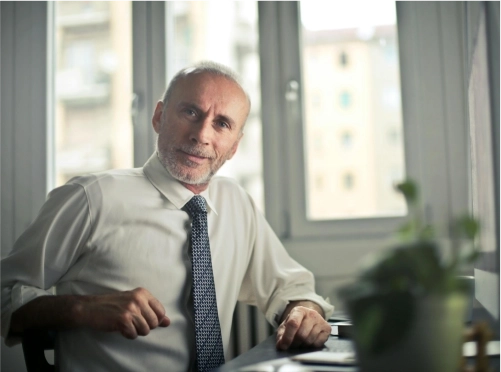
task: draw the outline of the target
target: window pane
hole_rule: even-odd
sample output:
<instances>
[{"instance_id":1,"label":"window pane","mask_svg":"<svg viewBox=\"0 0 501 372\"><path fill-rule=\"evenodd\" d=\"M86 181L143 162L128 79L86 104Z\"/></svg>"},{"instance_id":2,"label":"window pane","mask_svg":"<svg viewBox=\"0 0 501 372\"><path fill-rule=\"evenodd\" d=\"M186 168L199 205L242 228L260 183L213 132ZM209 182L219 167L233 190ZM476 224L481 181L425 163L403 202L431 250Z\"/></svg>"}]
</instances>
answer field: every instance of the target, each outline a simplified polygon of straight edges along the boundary
<instances>
[{"instance_id":1,"label":"window pane","mask_svg":"<svg viewBox=\"0 0 501 372\"><path fill-rule=\"evenodd\" d=\"M131 2L76 1L74 2L55 2L55 59L56 63L55 80L55 169L55 185L59 186L74 176L114 168L125 168L133 166L132 126L130 115L132 85Z\"/></svg>"},{"instance_id":2,"label":"window pane","mask_svg":"<svg viewBox=\"0 0 501 372\"><path fill-rule=\"evenodd\" d=\"M213 2L194 1L190 2L170 1L167 4L167 69L168 81L181 69L202 60L210 60L221 63L235 70L242 78L244 88L248 91L252 102L251 109L240 145L236 155L221 168L218 174L235 178L251 195L260 209L264 212L264 204L262 170L262 152L260 108L260 78L259 63L257 2L235 2L231 1Z\"/></svg>"},{"instance_id":3,"label":"window pane","mask_svg":"<svg viewBox=\"0 0 501 372\"><path fill-rule=\"evenodd\" d=\"M309 1L300 3L302 26L302 62L304 117L306 181L307 197L307 218L311 220L361 218L404 215L406 211L405 203L399 194L395 192L393 185L405 177L404 161L396 16L396 2L365 2L363 12L358 3L346 3Z\"/></svg>"}]
</instances>

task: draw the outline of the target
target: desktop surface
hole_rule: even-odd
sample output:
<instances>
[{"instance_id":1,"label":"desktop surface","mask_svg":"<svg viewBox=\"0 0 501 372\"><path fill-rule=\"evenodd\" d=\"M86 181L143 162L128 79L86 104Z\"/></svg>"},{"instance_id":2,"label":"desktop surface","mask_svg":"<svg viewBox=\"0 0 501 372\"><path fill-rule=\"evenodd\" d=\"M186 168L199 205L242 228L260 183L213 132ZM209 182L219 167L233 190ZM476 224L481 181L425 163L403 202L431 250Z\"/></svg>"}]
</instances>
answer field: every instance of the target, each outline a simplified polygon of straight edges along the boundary
<instances>
[{"instance_id":1,"label":"desktop surface","mask_svg":"<svg viewBox=\"0 0 501 372\"><path fill-rule=\"evenodd\" d=\"M285 366L295 366L294 371L300 372L300 367L305 366L305 371L309 370L307 366L292 360L291 358L297 355L308 353L322 349L294 349L285 351L277 350L275 346L276 342L276 334L273 334L264 341L247 352L230 361L218 369L217 372L244 371L252 371L257 372L261 371L272 372L276 371ZM345 348L349 340L339 339L335 336L331 336L324 346L330 350L336 350L340 347ZM326 371L358 371L357 367L349 366L314 366L315 371L325 370Z\"/></svg>"},{"instance_id":2,"label":"desktop surface","mask_svg":"<svg viewBox=\"0 0 501 372\"><path fill-rule=\"evenodd\" d=\"M276 334L273 334L264 341L247 352L239 356L220 367L217 371L220 372L241 371L266 372L280 372L284 371L295 372L320 371L333 371L355 372L360 370L355 366L331 365L313 365L305 364L292 360L293 357L302 354L309 353L322 349L296 349L284 351L277 350L275 346L276 342ZM487 317L484 310L475 306L473 312L473 322L482 321L488 321L494 334L492 339L499 340L499 321ZM345 350L351 347L351 341L347 339L331 335L325 345L325 349L330 350ZM489 358L490 364L492 371L500 372L499 354ZM466 358L468 366L474 363L474 358Z\"/></svg>"}]
</instances>

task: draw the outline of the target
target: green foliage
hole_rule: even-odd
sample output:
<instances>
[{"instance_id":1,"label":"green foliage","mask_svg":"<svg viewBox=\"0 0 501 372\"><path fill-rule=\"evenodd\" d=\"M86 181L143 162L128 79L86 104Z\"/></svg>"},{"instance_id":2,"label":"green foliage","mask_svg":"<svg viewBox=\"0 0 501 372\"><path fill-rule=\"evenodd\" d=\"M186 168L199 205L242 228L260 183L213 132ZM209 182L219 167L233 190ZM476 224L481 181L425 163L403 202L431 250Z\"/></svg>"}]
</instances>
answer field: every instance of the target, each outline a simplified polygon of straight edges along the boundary
<instances>
[{"instance_id":1,"label":"green foliage","mask_svg":"<svg viewBox=\"0 0 501 372\"><path fill-rule=\"evenodd\" d=\"M445 295L460 290L465 290L458 279L459 272L464 265L472 262L478 257L479 251L475 244L475 240L480 228L477 220L470 216L463 216L454 221L451 227L453 247L451 260L444 260L441 254L439 245L435 240L435 229L430 225L424 223L418 208L419 202L417 185L411 180L397 185L397 189L404 195L409 209L410 220L398 229L397 235L401 243L394 248L378 256L371 265L363 270L356 282L341 289L339 294L345 301L350 312L359 329L357 343L368 352L378 352L396 342L405 334L406 326L411 322L414 309L413 305L418 298L433 294ZM459 247L465 239L469 244L469 250L462 253ZM391 321L386 322L391 317L398 317L398 327L389 326ZM377 338L379 346L373 342ZM382 339L387 340L381 344Z\"/></svg>"},{"instance_id":2,"label":"green foliage","mask_svg":"<svg viewBox=\"0 0 501 372\"><path fill-rule=\"evenodd\" d=\"M363 330L363 332L358 332L357 343L360 352L366 355L371 354L377 354L397 343L404 338L409 329L415 310L415 299L409 292L397 292L393 293L381 294L369 296L362 298L358 301L352 301L348 303L348 309L356 323L357 328Z\"/></svg>"},{"instance_id":3,"label":"green foliage","mask_svg":"<svg viewBox=\"0 0 501 372\"><path fill-rule=\"evenodd\" d=\"M401 192L404 196L408 205L414 205L418 200L418 192L417 188L415 184L412 180L408 180L401 183L396 186L397 190Z\"/></svg>"},{"instance_id":4,"label":"green foliage","mask_svg":"<svg viewBox=\"0 0 501 372\"><path fill-rule=\"evenodd\" d=\"M435 233L433 226L423 223L418 208L418 188L412 180L408 180L396 186L397 190L403 193L408 204L410 220L398 229L397 234L402 243L393 249L379 256L373 265L362 272L357 282L351 287L358 287L363 288L363 295L396 291L408 291L415 294L446 293L456 289L455 281L460 269L466 264L474 261L478 256L478 250L475 246L475 239L479 231L479 222L470 216L463 216L454 221L451 231L453 235L454 242L452 259L448 261L443 260L437 243L434 239ZM470 242L469 250L460 254L459 243L465 239ZM344 295L349 297L361 291L352 289Z\"/></svg>"},{"instance_id":5,"label":"green foliage","mask_svg":"<svg viewBox=\"0 0 501 372\"><path fill-rule=\"evenodd\" d=\"M463 235L468 239L474 240L478 233L480 228L479 223L477 220L470 216L463 216L456 221L456 234Z\"/></svg>"}]
</instances>

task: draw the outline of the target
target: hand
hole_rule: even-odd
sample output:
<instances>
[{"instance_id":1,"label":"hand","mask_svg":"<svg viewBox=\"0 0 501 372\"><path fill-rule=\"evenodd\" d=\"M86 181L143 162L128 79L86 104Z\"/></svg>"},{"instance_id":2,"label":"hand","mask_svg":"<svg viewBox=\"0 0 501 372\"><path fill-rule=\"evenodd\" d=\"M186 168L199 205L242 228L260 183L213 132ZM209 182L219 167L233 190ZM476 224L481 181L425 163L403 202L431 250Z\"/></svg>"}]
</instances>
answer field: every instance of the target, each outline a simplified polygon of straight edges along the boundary
<instances>
[{"instance_id":1,"label":"hand","mask_svg":"<svg viewBox=\"0 0 501 372\"><path fill-rule=\"evenodd\" d=\"M322 347L327 340L331 331L331 327L316 310L301 306L296 306L290 311L285 319L280 325L277 331L277 340L276 345L277 349L286 350L289 348L304 347L313 347L318 348Z\"/></svg>"},{"instance_id":2,"label":"hand","mask_svg":"<svg viewBox=\"0 0 501 372\"><path fill-rule=\"evenodd\" d=\"M103 295L89 296L84 296L77 311L81 325L86 326L95 330L111 332L118 331L125 337L129 339L135 339L138 335L143 336L148 335L151 330L159 326L166 327L170 325L170 320L165 314L165 310L161 303L148 291L143 288L136 288L135 290Z\"/></svg>"}]
</instances>

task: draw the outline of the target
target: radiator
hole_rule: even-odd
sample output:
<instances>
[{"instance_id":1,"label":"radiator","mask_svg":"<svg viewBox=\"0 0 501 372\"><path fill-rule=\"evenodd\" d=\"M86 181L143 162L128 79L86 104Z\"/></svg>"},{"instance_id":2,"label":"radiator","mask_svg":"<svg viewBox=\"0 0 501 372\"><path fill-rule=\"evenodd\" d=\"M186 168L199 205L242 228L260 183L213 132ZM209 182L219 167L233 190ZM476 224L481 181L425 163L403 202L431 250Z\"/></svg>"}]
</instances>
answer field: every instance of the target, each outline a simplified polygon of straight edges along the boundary
<instances>
[{"instance_id":1,"label":"radiator","mask_svg":"<svg viewBox=\"0 0 501 372\"><path fill-rule=\"evenodd\" d=\"M239 302L236 307L233 317L233 321L230 339L229 352L229 356L228 361L245 352L266 339L274 331L273 327L269 324L264 316L256 307L247 305Z\"/></svg>"}]
</instances>

